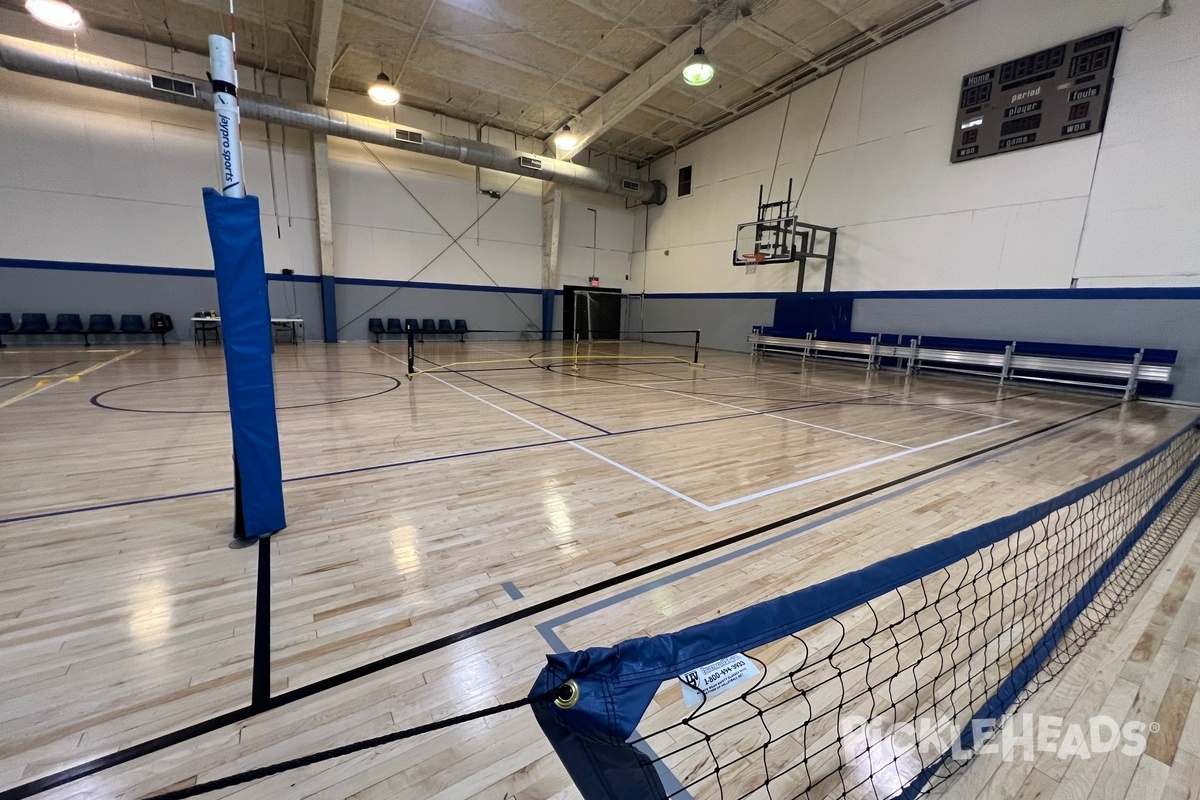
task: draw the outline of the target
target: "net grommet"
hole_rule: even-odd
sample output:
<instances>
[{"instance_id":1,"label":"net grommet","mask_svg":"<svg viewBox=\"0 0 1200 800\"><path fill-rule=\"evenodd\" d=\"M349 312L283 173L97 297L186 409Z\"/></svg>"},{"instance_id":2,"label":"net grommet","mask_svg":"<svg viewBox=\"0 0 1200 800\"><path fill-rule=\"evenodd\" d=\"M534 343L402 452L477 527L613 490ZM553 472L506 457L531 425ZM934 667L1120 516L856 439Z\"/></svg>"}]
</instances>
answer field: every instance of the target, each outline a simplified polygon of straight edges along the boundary
<instances>
[{"instance_id":1,"label":"net grommet","mask_svg":"<svg viewBox=\"0 0 1200 800\"><path fill-rule=\"evenodd\" d=\"M578 701L580 694L578 685L574 679L569 679L559 687L554 700L555 705L561 709L569 709L575 706Z\"/></svg>"}]
</instances>

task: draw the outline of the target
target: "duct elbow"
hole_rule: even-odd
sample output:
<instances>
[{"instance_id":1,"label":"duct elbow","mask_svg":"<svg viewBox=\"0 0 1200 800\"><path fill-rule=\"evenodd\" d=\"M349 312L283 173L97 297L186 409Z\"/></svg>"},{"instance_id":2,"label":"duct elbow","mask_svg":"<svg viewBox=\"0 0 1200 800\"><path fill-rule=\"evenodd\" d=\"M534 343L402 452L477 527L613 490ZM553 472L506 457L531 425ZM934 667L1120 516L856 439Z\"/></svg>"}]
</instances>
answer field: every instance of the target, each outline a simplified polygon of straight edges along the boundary
<instances>
[{"instance_id":1,"label":"duct elbow","mask_svg":"<svg viewBox=\"0 0 1200 800\"><path fill-rule=\"evenodd\" d=\"M668 195L666 184L659 180L652 180L650 183L651 187L648 193L649 196L644 200L644 204L660 206L664 204Z\"/></svg>"}]
</instances>

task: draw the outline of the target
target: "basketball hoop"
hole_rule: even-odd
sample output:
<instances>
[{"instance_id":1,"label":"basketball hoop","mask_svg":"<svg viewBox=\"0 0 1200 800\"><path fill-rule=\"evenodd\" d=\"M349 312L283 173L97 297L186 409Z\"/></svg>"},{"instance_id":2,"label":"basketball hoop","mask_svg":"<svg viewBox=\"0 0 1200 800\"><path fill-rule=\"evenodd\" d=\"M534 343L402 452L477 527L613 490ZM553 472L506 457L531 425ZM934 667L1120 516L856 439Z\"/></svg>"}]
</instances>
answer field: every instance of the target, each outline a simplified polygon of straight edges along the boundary
<instances>
[{"instance_id":1,"label":"basketball hoop","mask_svg":"<svg viewBox=\"0 0 1200 800\"><path fill-rule=\"evenodd\" d=\"M757 264L762 264L765 262L766 258L764 254L755 252L757 253L749 253L741 255L741 259L745 262L753 262Z\"/></svg>"}]
</instances>

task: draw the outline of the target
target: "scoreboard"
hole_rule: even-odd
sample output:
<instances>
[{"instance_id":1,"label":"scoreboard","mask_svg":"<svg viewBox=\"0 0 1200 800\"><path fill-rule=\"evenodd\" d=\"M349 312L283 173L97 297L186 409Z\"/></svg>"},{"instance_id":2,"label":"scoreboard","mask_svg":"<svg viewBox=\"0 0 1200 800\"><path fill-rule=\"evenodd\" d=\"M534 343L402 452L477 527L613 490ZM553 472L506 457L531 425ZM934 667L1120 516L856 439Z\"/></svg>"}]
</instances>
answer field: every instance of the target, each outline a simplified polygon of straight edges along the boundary
<instances>
[{"instance_id":1,"label":"scoreboard","mask_svg":"<svg viewBox=\"0 0 1200 800\"><path fill-rule=\"evenodd\" d=\"M1122 29L1117 27L964 76L960 91L951 162L960 162L1098 133L1103 129L1111 89L1113 69Z\"/></svg>"}]
</instances>

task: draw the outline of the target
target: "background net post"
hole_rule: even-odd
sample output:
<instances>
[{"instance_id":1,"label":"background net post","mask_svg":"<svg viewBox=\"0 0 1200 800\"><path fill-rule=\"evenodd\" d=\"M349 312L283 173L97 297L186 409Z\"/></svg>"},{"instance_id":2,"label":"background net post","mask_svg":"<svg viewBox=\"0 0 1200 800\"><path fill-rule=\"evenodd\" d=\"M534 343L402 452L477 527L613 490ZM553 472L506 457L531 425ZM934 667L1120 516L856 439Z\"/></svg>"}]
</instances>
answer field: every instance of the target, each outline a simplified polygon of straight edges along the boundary
<instances>
[{"instance_id":1,"label":"background net post","mask_svg":"<svg viewBox=\"0 0 1200 800\"><path fill-rule=\"evenodd\" d=\"M406 330L407 346L407 377L411 380L416 371L415 362L415 332L411 326L408 326Z\"/></svg>"}]
</instances>

